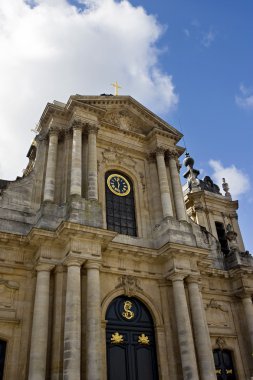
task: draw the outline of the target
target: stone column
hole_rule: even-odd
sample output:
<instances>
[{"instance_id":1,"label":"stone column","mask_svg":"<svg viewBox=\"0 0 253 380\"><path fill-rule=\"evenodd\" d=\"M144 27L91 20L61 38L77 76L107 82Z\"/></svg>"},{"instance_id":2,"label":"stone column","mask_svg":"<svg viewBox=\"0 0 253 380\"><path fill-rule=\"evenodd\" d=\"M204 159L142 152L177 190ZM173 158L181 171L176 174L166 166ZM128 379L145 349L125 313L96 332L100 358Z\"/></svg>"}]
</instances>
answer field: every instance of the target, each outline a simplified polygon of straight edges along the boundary
<instances>
[{"instance_id":1,"label":"stone column","mask_svg":"<svg viewBox=\"0 0 253 380\"><path fill-rule=\"evenodd\" d=\"M196 346L196 349L199 367L201 380L216 380L215 368L212 350L208 327L206 323L206 319L204 314L202 298L199 289L198 279L190 276L187 280L188 285L189 297L192 319L193 329Z\"/></svg>"},{"instance_id":2,"label":"stone column","mask_svg":"<svg viewBox=\"0 0 253 380\"><path fill-rule=\"evenodd\" d=\"M156 157L158 173L160 188L162 207L163 213L163 217L173 216L173 212L171 200L170 192L167 175L166 171L166 167L164 157L164 149L160 148L157 148L156 153Z\"/></svg>"},{"instance_id":3,"label":"stone column","mask_svg":"<svg viewBox=\"0 0 253 380\"><path fill-rule=\"evenodd\" d=\"M149 167L149 171L150 181L149 180L151 190L150 199L151 197L152 210L154 225L158 225L162 218L162 211L160 201L159 203L160 192L158 180L157 166L156 163L156 155L152 153L148 156Z\"/></svg>"},{"instance_id":4,"label":"stone column","mask_svg":"<svg viewBox=\"0 0 253 380\"><path fill-rule=\"evenodd\" d=\"M182 364L183 376L184 380L190 379L199 380L199 378L193 339L189 314L186 297L184 286L184 275L179 274L175 274L170 277L172 282L173 288L174 303L175 309L177 328L178 339L180 348L181 360Z\"/></svg>"},{"instance_id":5,"label":"stone column","mask_svg":"<svg viewBox=\"0 0 253 380\"><path fill-rule=\"evenodd\" d=\"M87 374L86 378L90 380L101 380L101 312L100 287L100 264L96 262L89 262L86 264L87 272L87 301L86 334L86 348L87 362L86 366L87 370Z\"/></svg>"},{"instance_id":6,"label":"stone column","mask_svg":"<svg viewBox=\"0 0 253 380\"><path fill-rule=\"evenodd\" d=\"M98 200L97 178L97 156L96 137L98 129L95 125L90 125L88 128L88 199L91 200Z\"/></svg>"},{"instance_id":7,"label":"stone column","mask_svg":"<svg viewBox=\"0 0 253 380\"><path fill-rule=\"evenodd\" d=\"M37 275L35 296L33 318L31 340L30 356L29 369L28 380L45 380L47 361L46 363L47 355L48 325L49 301L50 279L50 272L54 266L49 264L40 264L36 267Z\"/></svg>"},{"instance_id":8,"label":"stone column","mask_svg":"<svg viewBox=\"0 0 253 380\"><path fill-rule=\"evenodd\" d=\"M80 353L81 347L81 275L80 271L82 263L78 260L70 258L66 260L65 265L67 265L67 278L66 301L65 316L64 339L64 347L63 380L80 380L80 373L81 357Z\"/></svg>"},{"instance_id":9,"label":"stone column","mask_svg":"<svg viewBox=\"0 0 253 380\"><path fill-rule=\"evenodd\" d=\"M169 152L168 156L169 160L168 160L171 178L173 192L175 204L177 219L179 220L183 220L187 221L187 217L186 212L183 196L182 188L178 171L176 159L177 159L177 155L176 152Z\"/></svg>"},{"instance_id":10,"label":"stone column","mask_svg":"<svg viewBox=\"0 0 253 380\"><path fill-rule=\"evenodd\" d=\"M248 332L250 343L251 349L251 353L253 353L253 311L252 296L250 295L244 295L242 298L242 305L243 303L244 312L247 324Z\"/></svg>"},{"instance_id":11,"label":"stone column","mask_svg":"<svg viewBox=\"0 0 253 380\"><path fill-rule=\"evenodd\" d=\"M63 360L62 351L63 339L62 334L64 330L64 304L65 300L63 294L65 279L64 267L61 265L57 265L54 271L54 294L53 313L52 336L51 364L51 375L50 380L59 380L63 377L61 377L63 366Z\"/></svg>"},{"instance_id":12,"label":"stone column","mask_svg":"<svg viewBox=\"0 0 253 380\"><path fill-rule=\"evenodd\" d=\"M55 185L55 180L56 166L57 158L58 136L58 131L52 128L49 132L49 143L47 160L47 164L45 180L44 195L44 201L48 201L52 202L54 201Z\"/></svg>"},{"instance_id":13,"label":"stone column","mask_svg":"<svg viewBox=\"0 0 253 380\"><path fill-rule=\"evenodd\" d=\"M71 179L70 194L72 195L76 195L81 196L82 191L81 187L82 181L82 127L81 123L77 122L74 122L73 127L73 131L72 152L71 173Z\"/></svg>"}]
</instances>

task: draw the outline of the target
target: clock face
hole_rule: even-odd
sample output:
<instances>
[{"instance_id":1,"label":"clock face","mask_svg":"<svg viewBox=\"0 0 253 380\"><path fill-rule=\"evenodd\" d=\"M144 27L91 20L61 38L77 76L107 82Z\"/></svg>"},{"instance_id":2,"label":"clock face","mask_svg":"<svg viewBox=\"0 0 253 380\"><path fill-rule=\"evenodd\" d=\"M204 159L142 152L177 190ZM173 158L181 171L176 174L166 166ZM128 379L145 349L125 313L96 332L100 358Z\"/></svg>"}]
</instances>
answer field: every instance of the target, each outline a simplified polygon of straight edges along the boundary
<instances>
[{"instance_id":1,"label":"clock face","mask_svg":"<svg viewBox=\"0 0 253 380\"><path fill-rule=\"evenodd\" d=\"M107 184L109 189L116 195L121 196L125 196L129 194L130 190L130 185L127 179L122 176L123 175L117 174L111 174L107 179Z\"/></svg>"}]
</instances>

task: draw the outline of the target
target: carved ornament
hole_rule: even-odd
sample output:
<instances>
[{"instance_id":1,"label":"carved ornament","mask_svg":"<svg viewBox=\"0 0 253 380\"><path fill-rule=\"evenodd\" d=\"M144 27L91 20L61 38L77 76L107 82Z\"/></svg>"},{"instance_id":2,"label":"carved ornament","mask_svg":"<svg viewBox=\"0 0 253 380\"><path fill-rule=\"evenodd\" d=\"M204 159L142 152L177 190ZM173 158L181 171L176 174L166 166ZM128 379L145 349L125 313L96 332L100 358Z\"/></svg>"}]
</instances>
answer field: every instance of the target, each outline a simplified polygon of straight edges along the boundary
<instances>
[{"instance_id":1,"label":"carved ornament","mask_svg":"<svg viewBox=\"0 0 253 380\"><path fill-rule=\"evenodd\" d=\"M19 287L18 283L15 282L2 279L0 279L0 308L8 308L8 309L13 307L15 291L19 289Z\"/></svg>"},{"instance_id":2,"label":"carved ornament","mask_svg":"<svg viewBox=\"0 0 253 380\"><path fill-rule=\"evenodd\" d=\"M122 335L117 332L116 332L112 334L111 339L111 343L114 344L119 344L124 342L123 335Z\"/></svg>"},{"instance_id":3,"label":"carved ornament","mask_svg":"<svg viewBox=\"0 0 253 380\"><path fill-rule=\"evenodd\" d=\"M210 304L207 304L205 308L206 310L210 308L218 309L222 311L222 312L226 312L228 311L226 307L223 306L216 301L214 300L216 299L211 299L209 303Z\"/></svg>"},{"instance_id":4,"label":"carved ornament","mask_svg":"<svg viewBox=\"0 0 253 380\"><path fill-rule=\"evenodd\" d=\"M219 336L216 340L216 343L218 347L222 350L223 350L226 344L226 342L224 338Z\"/></svg>"},{"instance_id":5,"label":"carved ornament","mask_svg":"<svg viewBox=\"0 0 253 380\"><path fill-rule=\"evenodd\" d=\"M127 131L139 133L142 132L143 127L144 127L143 123L138 120L133 116L131 114L128 110L112 110L107 112L103 120L105 122L107 122L113 125L122 130Z\"/></svg>"},{"instance_id":6,"label":"carved ornament","mask_svg":"<svg viewBox=\"0 0 253 380\"><path fill-rule=\"evenodd\" d=\"M138 343L145 345L149 345L150 343L148 335L147 337L143 332L138 338Z\"/></svg>"},{"instance_id":7,"label":"carved ornament","mask_svg":"<svg viewBox=\"0 0 253 380\"><path fill-rule=\"evenodd\" d=\"M125 289L124 290L124 294L129 297L131 297L138 291L143 291L143 290L139 285L139 281L136 277L129 275L124 275L119 278L119 283L116 287L116 289L121 288Z\"/></svg>"}]
</instances>

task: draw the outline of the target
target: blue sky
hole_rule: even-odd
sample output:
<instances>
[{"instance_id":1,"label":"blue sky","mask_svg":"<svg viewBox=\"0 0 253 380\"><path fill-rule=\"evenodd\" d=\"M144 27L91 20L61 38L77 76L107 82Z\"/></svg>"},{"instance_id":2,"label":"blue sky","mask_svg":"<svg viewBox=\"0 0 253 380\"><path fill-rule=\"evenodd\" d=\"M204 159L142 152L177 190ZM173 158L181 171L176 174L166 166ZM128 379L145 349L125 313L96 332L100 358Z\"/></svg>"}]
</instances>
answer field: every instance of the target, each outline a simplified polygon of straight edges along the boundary
<instances>
[{"instance_id":1,"label":"blue sky","mask_svg":"<svg viewBox=\"0 0 253 380\"><path fill-rule=\"evenodd\" d=\"M179 101L176 110L168 115L162 115L174 126L183 131L187 148L195 160L195 167L204 170L203 174L210 175L214 172L208 163L211 160L219 160L224 168L228 168L234 165L249 178L248 191L239 194L239 219L246 247L253 252L253 234L252 228L253 206L252 184L253 174L253 161L252 157L253 145L253 31L252 17L253 13L253 4L251 0L240 1L216 0L171 0L167 1L159 0L132 0L132 4L142 6L150 13L155 14L160 23L166 27L165 31L158 44L162 52L159 57L159 63L164 71L172 74L176 92L179 96ZM251 96L251 102L248 106L242 102Z\"/></svg>"},{"instance_id":2,"label":"blue sky","mask_svg":"<svg viewBox=\"0 0 253 380\"><path fill-rule=\"evenodd\" d=\"M195 167L201 171L200 178L209 174L219 184L224 175L228 181L233 198L240 201L239 220L247 250L253 251L253 236L251 224L253 213L253 197L252 192L253 170L252 152L253 90L252 60L253 25L252 21L253 7L252 0L149 0L79 0L13 0L0 2L0 22L2 30L0 37L0 49L5 52L0 61L0 124L3 131L0 135L0 178L12 179L21 174L27 162L26 154L34 135L31 131L36 125L47 102L55 100L66 102L71 94L96 94L113 92L111 82L118 80L122 87L121 94L132 96L184 133L187 149L195 160Z\"/></svg>"}]
</instances>

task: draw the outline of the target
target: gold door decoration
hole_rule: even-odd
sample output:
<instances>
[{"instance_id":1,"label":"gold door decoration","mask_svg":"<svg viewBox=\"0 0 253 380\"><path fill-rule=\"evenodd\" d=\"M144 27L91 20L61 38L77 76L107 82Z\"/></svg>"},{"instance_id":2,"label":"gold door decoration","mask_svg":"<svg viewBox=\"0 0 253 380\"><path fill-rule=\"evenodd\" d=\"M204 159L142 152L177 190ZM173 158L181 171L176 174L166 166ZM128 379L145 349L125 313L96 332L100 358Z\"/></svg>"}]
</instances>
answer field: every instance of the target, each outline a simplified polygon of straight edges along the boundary
<instances>
[{"instance_id":1,"label":"gold door decoration","mask_svg":"<svg viewBox=\"0 0 253 380\"><path fill-rule=\"evenodd\" d=\"M122 314L123 317L129 320L131 320L135 315L133 311L131 310L132 306L132 302L128 300L124 302L124 312Z\"/></svg>"},{"instance_id":2,"label":"gold door decoration","mask_svg":"<svg viewBox=\"0 0 253 380\"><path fill-rule=\"evenodd\" d=\"M233 373L232 369L226 369L226 374L232 374Z\"/></svg>"},{"instance_id":3,"label":"gold door decoration","mask_svg":"<svg viewBox=\"0 0 253 380\"><path fill-rule=\"evenodd\" d=\"M145 345L149 345L150 341L149 342L149 337L142 333L138 338L138 343Z\"/></svg>"},{"instance_id":4,"label":"gold door decoration","mask_svg":"<svg viewBox=\"0 0 253 380\"><path fill-rule=\"evenodd\" d=\"M116 332L112 334L111 341L112 344L119 344L124 342L123 335L122 335L117 332Z\"/></svg>"},{"instance_id":5,"label":"gold door decoration","mask_svg":"<svg viewBox=\"0 0 253 380\"><path fill-rule=\"evenodd\" d=\"M216 370L218 369L216 369L215 373L216 371L216 374L221 374L221 369Z\"/></svg>"}]
</instances>

